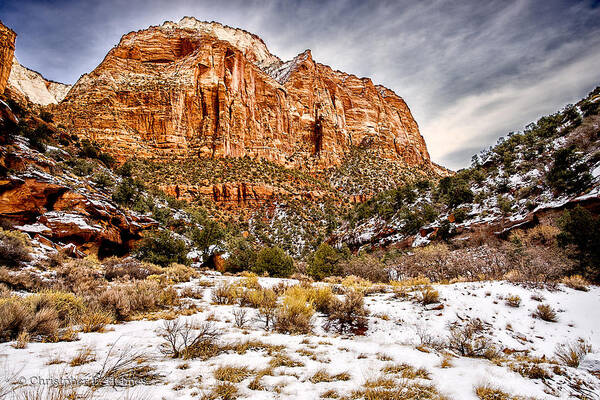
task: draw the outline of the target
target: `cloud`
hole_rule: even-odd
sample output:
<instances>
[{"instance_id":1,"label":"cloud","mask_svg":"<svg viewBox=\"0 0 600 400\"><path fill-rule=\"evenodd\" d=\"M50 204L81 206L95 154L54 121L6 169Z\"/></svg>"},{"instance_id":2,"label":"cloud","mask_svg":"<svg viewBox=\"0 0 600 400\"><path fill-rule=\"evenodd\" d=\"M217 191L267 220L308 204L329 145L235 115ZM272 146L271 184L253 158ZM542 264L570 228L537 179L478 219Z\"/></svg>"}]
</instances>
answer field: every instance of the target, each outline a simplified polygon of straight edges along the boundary
<instances>
[{"instance_id":1,"label":"cloud","mask_svg":"<svg viewBox=\"0 0 600 400\"><path fill-rule=\"evenodd\" d=\"M434 161L455 169L467 165L472 153L493 143L498 137L583 96L600 81L600 75L596 73L600 51L600 10L597 0L517 0L488 2L477 0L227 0L93 0L5 0L0 3L0 13L4 22L19 33L16 54L23 64L41 72L50 79L72 83L82 74L92 70L125 33L189 15L202 20L214 20L258 34L273 53L288 60L307 48L311 48L315 60L352 74L365 76L392 89L406 100L420 126Z\"/></svg>"},{"instance_id":2,"label":"cloud","mask_svg":"<svg viewBox=\"0 0 600 400\"><path fill-rule=\"evenodd\" d=\"M560 68L541 78L523 82L508 82L504 85L491 91L465 96L420 128L427 135L429 150L433 158L443 158L445 167L460 168L465 166L473 153L465 153L464 149L472 150L485 148L491 144L500 136L506 135L508 132L522 130L527 123L535 121L539 116L554 113L557 109L557 104L564 105L575 102L581 98L583 94L592 90L600 81L600 46L595 51L585 57Z\"/></svg>"}]
</instances>

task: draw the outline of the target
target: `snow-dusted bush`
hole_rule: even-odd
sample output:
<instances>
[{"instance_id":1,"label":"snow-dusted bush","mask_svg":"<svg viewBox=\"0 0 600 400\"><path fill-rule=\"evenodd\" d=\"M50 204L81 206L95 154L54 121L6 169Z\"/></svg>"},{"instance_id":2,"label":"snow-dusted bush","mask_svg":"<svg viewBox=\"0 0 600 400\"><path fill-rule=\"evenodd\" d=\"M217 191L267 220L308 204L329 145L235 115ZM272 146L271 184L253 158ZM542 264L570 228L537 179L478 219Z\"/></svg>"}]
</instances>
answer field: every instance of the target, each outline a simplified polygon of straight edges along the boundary
<instances>
[{"instance_id":1,"label":"snow-dusted bush","mask_svg":"<svg viewBox=\"0 0 600 400\"><path fill-rule=\"evenodd\" d=\"M368 328L368 322L367 317L369 313L364 304L364 297L363 293L357 290L353 290L346 293L343 301L334 297L329 306L329 313L324 328L327 330L334 330L340 333L346 333L350 332L356 334L364 335Z\"/></svg>"}]
</instances>

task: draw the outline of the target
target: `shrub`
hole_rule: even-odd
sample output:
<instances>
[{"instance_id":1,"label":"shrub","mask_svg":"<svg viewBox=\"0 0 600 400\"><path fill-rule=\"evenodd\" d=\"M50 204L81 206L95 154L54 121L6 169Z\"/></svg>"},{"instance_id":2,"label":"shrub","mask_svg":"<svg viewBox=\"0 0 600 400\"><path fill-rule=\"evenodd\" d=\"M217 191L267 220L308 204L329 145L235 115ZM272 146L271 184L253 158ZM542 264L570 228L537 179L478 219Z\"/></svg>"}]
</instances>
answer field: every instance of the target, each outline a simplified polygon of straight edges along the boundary
<instances>
[{"instance_id":1,"label":"shrub","mask_svg":"<svg viewBox=\"0 0 600 400\"><path fill-rule=\"evenodd\" d=\"M345 296L344 301L335 298L331 301L329 314L324 327L327 330L333 329L340 333L350 332L354 334L364 335L368 328L368 322L366 318L368 316L368 312L364 305L364 297L362 293L358 291L350 291Z\"/></svg>"},{"instance_id":2,"label":"shrub","mask_svg":"<svg viewBox=\"0 0 600 400\"><path fill-rule=\"evenodd\" d=\"M83 159L76 159L72 164L72 169L73 173L79 176L84 177L88 176L89 175L95 170L96 166L97 165L93 163Z\"/></svg>"},{"instance_id":3,"label":"shrub","mask_svg":"<svg viewBox=\"0 0 600 400\"><path fill-rule=\"evenodd\" d=\"M570 367L577 368L584 357L588 353L592 352L592 346L582 339L580 339L574 343L565 343L557 345L555 352L555 356L561 363Z\"/></svg>"},{"instance_id":4,"label":"shrub","mask_svg":"<svg viewBox=\"0 0 600 400\"><path fill-rule=\"evenodd\" d=\"M257 257L257 253L251 241L246 238L239 236L240 237L235 237L229 240L227 244L227 248L230 255L227 261L226 270L236 272L246 270L250 270L256 262Z\"/></svg>"},{"instance_id":5,"label":"shrub","mask_svg":"<svg viewBox=\"0 0 600 400\"><path fill-rule=\"evenodd\" d=\"M291 288L285 294L282 304L278 307L275 316L275 329L280 332L291 333L300 333L304 334L312 332L311 320L314 313L314 309L307 292Z\"/></svg>"},{"instance_id":6,"label":"shrub","mask_svg":"<svg viewBox=\"0 0 600 400\"><path fill-rule=\"evenodd\" d=\"M119 204L141 212L148 212L151 208L149 203L148 205L144 195L145 185L140 181L127 176L117 185L112 195L113 201Z\"/></svg>"},{"instance_id":7,"label":"shrub","mask_svg":"<svg viewBox=\"0 0 600 400\"><path fill-rule=\"evenodd\" d=\"M483 322L478 319L470 319L462 326L455 324L450 329L450 336L448 342L448 347L460 355L470 357L483 357L490 358L495 355L496 350L490 339L485 336L485 328Z\"/></svg>"},{"instance_id":8,"label":"shrub","mask_svg":"<svg viewBox=\"0 0 600 400\"><path fill-rule=\"evenodd\" d=\"M376 256L369 254L363 254L356 257L352 257L350 260L341 262L340 269L342 276L356 276L375 282L385 282L389 281L389 274L388 269L384 263Z\"/></svg>"},{"instance_id":9,"label":"shrub","mask_svg":"<svg viewBox=\"0 0 600 400\"><path fill-rule=\"evenodd\" d=\"M238 297L238 292L236 287L227 283L223 282L212 289L211 297L213 302L217 304L235 304Z\"/></svg>"},{"instance_id":10,"label":"shrub","mask_svg":"<svg viewBox=\"0 0 600 400\"><path fill-rule=\"evenodd\" d=\"M520 306L521 302L521 298L517 295L509 295L506 299L506 305L510 306L511 307L517 308Z\"/></svg>"},{"instance_id":11,"label":"shrub","mask_svg":"<svg viewBox=\"0 0 600 400\"><path fill-rule=\"evenodd\" d=\"M127 277L131 279L142 280L147 278L148 276L162 273L163 269L153 264L142 262L134 258L120 259L112 257L102 262L105 270L105 278L110 281Z\"/></svg>"},{"instance_id":12,"label":"shrub","mask_svg":"<svg viewBox=\"0 0 600 400\"><path fill-rule=\"evenodd\" d=\"M29 243L29 238L26 234L16 231L10 231L0 228L0 265L12 267L31 260L30 252L31 250Z\"/></svg>"},{"instance_id":13,"label":"shrub","mask_svg":"<svg viewBox=\"0 0 600 400\"><path fill-rule=\"evenodd\" d=\"M0 298L0 341L3 342L15 339L25 332L40 338L49 338L52 340L58 336L57 333L61 323L57 311L51 307L43 307L35 309L30 298L16 297Z\"/></svg>"},{"instance_id":14,"label":"shrub","mask_svg":"<svg viewBox=\"0 0 600 400\"><path fill-rule=\"evenodd\" d=\"M294 271L294 266L293 259L280 248L276 246L275 247L263 248L258 254L256 263L252 270L259 275L266 273L273 277L289 277Z\"/></svg>"},{"instance_id":15,"label":"shrub","mask_svg":"<svg viewBox=\"0 0 600 400\"><path fill-rule=\"evenodd\" d=\"M207 359L217 354L219 351L216 341L219 334L210 322L196 323L188 321L184 323L179 319L169 321L165 321L158 333L164 340L160 347L160 351L169 357L186 359L197 358Z\"/></svg>"},{"instance_id":16,"label":"shrub","mask_svg":"<svg viewBox=\"0 0 600 400\"><path fill-rule=\"evenodd\" d=\"M184 241L175 237L170 231L154 231L151 235L146 237L140 242L136 248L136 252L135 257L143 261L159 265L165 267L173 263L188 265L190 261L187 257L187 247Z\"/></svg>"},{"instance_id":17,"label":"shrub","mask_svg":"<svg viewBox=\"0 0 600 400\"><path fill-rule=\"evenodd\" d=\"M340 260L341 256L336 250L326 243L322 243L312 255L309 259L307 273L314 278L318 280L321 280L326 277L334 274L336 267Z\"/></svg>"},{"instance_id":18,"label":"shrub","mask_svg":"<svg viewBox=\"0 0 600 400\"><path fill-rule=\"evenodd\" d=\"M558 319L556 313L553 308L549 305L545 304L541 304L539 305L538 305L533 315L534 317L539 318L545 321L550 322L557 322Z\"/></svg>"},{"instance_id":19,"label":"shrub","mask_svg":"<svg viewBox=\"0 0 600 400\"><path fill-rule=\"evenodd\" d=\"M175 290L171 287L162 287L158 282L148 280L144 281L138 281L131 283L115 285L100 294L99 299L100 304L106 309L112 311L118 320L127 320L139 312L151 311L165 306L177 304L178 298Z\"/></svg>"},{"instance_id":20,"label":"shrub","mask_svg":"<svg viewBox=\"0 0 600 400\"><path fill-rule=\"evenodd\" d=\"M569 277L564 277L561 281L564 285L570 288L581 291L585 291L585 292L589 291L588 287L589 283L588 281L584 279L581 275L573 275Z\"/></svg>"},{"instance_id":21,"label":"shrub","mask_svg":"<svg viewBox=\"0 0 600 400\"><path fill-rule=\"evenodd\" d=\"M579 193L590 185L592 178L587 164L583 160L582 155L578 154L574 145L569 147L558 149L554 154L554 163L546 177L548 185L558 192L575 193Z\"/></svg>"},{"instance_id":22,"label":"shrub","mask_svg":"<svg viewBox=\"0 0 600 400\"><path fill-rule=\"evenodd\" d=\"M84 300L72 293L53 290L45 291L29 296L28 299L31 303L35 312L47 308L54 309L57 313L58 317L61 321L63 326L68 326L71 324L77 323L79 317L85 308Z\"/></svg>"},{"instance_id":23,"label":"shrub","mask_svg":"<svg viewBox=\"0 0 600 400\"><path fill-rule=\"evenodd\" d=\"M47 111L43 110L42 110L39 115L42 120L46 122L51 123L53 122L53 114Z\"/></svg>"},{"instance_id":24,"label":"shrub","mask_svg":"<svg viewBox=\"0 0 600 400\"><path fill-rule=\"evenodd\" d=\"M203 254L205 261L209 255L209 251L210 247L219 244L225 237L225 231L219 222L213 220L205 216L197 217L198 211L195 211L192 215L197 215L193 218L202 225L202 230L196 226L192 228L188 235L192 240L194 244Z\"/></svg>"},{"instance_id":25,"label":"shrub","mask_svg":"<svg viewBox=\"0 0 600 400\"><path fill-rule=\"evenodd\" d=\"M580 206L578 206L571 210L565 210L559 221L561 232L558 236L558 241L561 246L565 247L572 246L575 258L579 261L578 272L588 276L591 279L595 281L600 279L600 246L596 245L600 242L600 218L592 216L592 213Z\"/></svg>"},{"instance_id":26,"label":"shrub","mask_svg":"<svg viewBox=\"0 0 600 400\"><path fill-rule=\"evenodd\" d=\"M113 186L114 182L110 175L106 173L102 172L95 174L92 180L96 185L98 187L103 189L105 188L109 188Z\"/></svg>"},{"instance_id":27,"label":"shrub","mask_svg":"<svg viewBox=\"0 0 600 400\"><path fill-rule=\"evenodd\" d=\"M113 318L110 312L104 310L98 306L91 306L86 309L79 319L79 321L82 327L82 331L86 333L93 332L102 332L105 326L113 322Z\"/></svg>"}]
</instances>

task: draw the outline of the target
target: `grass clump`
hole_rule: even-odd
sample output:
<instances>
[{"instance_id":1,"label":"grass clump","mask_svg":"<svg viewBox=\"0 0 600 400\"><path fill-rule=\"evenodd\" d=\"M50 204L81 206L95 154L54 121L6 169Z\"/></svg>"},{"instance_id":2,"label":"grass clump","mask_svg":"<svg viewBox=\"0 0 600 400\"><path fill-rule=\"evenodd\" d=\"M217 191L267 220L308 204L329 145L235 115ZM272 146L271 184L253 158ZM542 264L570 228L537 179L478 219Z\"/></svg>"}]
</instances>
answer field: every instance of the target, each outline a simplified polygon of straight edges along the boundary
<instances>
[{"instance_id":1,"label":"grass clump","mask_svg":"<svg viewBox=\"0 0 600 400\"><path fill-rule=\"evenodd\" d=\"M550 305L546 304L539 304L533 314L534 318L539 318L545 321L550 322L557 322L558 318L556 312Z\"/></svg>"},{"instance_id":2,"label":"grass clump","mask_svg":"<svg viewBox=\"0 0 600 400\"><path fill-rule=\"evenodd\" d=\"M234 383L238 383L249 377L253 372L244 366L240 367L234 366L219 366L213 373L214 378L220 381L226 381Z\"/></svg>"},{"instance_id":3,"label":"grass clump","mask_svg":"<svg viewBox=\"0 0 600 400\"><path fill-rule=\"evenodd\" d=\"M578 341L570 343L565 343L557 345L556 349L554 354L556 359L561 363L565 365L570 367L577 368L582 360L586 354L590 353L592 349L591 345L584 340L580 338Z\"/></svg>"}]
</instances>

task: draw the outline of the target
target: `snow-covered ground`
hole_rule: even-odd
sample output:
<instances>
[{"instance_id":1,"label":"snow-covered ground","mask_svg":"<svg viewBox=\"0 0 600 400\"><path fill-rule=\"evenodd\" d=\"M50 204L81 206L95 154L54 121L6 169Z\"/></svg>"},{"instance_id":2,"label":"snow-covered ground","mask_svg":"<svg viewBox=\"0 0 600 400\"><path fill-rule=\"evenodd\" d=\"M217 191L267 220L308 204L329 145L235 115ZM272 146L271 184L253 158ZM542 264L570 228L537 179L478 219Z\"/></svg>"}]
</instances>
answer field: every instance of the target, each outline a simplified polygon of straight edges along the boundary
<instances>
[{"instance_id":1,"label":"snow-covered ground","mask_svg":"<svg viewBox=\"0 0 600 400\"><path fill-rule=\"evenodd\" d=\"M440 294L440 302L425 306L410 298L397 297L390 286L364 298L370 312L368 333L364 336L337 335L323 330L324 315L314 316L314 335L287 335L264 330L261 323L252 319L245 329L235 328L233 312L239 305L211 305L210 287L199 285L199 281L235 281L242 278L209 275L178 286L196 288L203 291L203 299L195 300L203 311L182 318L200 323L209 319L222 334L217 341L222 344L256 340L266 344L285 346L281 352L301 364L294 367L276 367L271 375L262 376L260 382L266 390L252 390L247 387L257 374L251 374L236 385L239 391L239 398L258 399L316 399L330 389L346 397L362 386L365 381L382 376L381 369L392 364L405 364L428 370L431 379L420 382L434 385L440 393L450 399L466 400L477 399L474 388L485 383L512 394L542 399L571 398L576 394L573 387L576 381L590 399L599 399L600 379L583 368L562 367L564 374L553 373L558 366L550 363L558 344L584 339L593 347L584 364L598 366L600 355L600 287L593 287L587 292L576 291L560 285L559 290L533 289L504 282L481 282L432 285ZM108 326L105 333L80 333L78 342L31 343L24 349L14 349L14 342L0 344L0 374L23 384L37 386L47 378L60 377L72 379L96 373L107 360L112 360L123 351L146 353L160 377L160 383L138 384L131 388L105 387L96 393L98 399L135 398L139 395L149 399L199 399L218 383L212 372L220 366L244 366L254 371L266 368L273 357L264 349L248 349L243 355L231 350L204 361L197 359L186 360L169 358L159 351L163 339L156 333L165 322L143 320ZM487 326L486 334L502 353L494 360L447 355L449 351L435 346L419 347L424 336L437 343L447 339L451 322L462 324L469 319L478 318ZM546 356L547 362L539 363L551 376L546 379L528 379L511 370L509 365L516 362L519 355L533 358ZM330 374L348 373L351 380L313 383L309 379L322 368ZM557 310L558 322L546 322L531 316L542 302ZM96 361L72 368L69 363L81 348L92 348ZM520 307L508 307L506 297L517 294L521 299ZM260 278L261 285L269 286L281 283L282 279ZM444 358L451 359L450 366L442 367ZM257 310L248 308L249 315L256 316Z\"/></svg>"}]
</instances>

